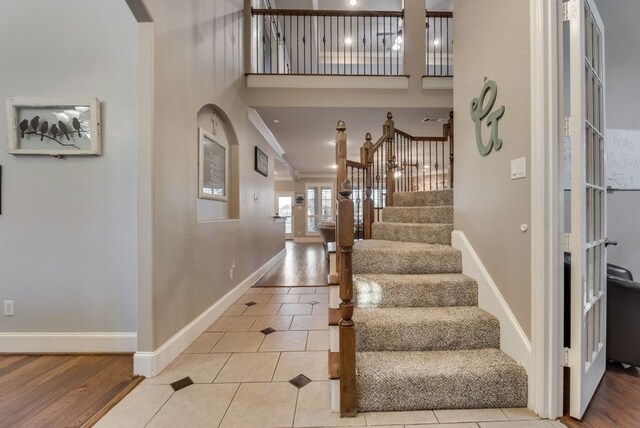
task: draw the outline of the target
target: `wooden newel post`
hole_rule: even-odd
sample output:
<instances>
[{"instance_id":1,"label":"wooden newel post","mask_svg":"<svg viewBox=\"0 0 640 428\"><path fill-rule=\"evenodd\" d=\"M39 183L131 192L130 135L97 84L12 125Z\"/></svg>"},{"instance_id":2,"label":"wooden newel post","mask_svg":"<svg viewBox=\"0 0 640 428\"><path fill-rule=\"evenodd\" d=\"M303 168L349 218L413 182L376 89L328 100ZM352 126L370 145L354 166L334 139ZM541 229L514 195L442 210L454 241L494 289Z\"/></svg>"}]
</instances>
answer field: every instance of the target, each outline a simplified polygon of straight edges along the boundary
<instances>
[{"instance_id":1,"label":"wooden newel post","mask_svg":"<svg viewBox=\"0 0 640 428\"><path fill-rule=\"evenodd\" d=\"M395 160L395 154L393 145L394 141L395 133L393 118L392 113L388 111L387 116L387 120L384 126L387 137L386 144L386 198L386 206L393 206L393 195L395 192L395 171L396 167Z\"/></svg>"},{"instance_id":2,"label":"wooden newel post","mask_svg":"<svg viewBox=\"0 0 640 428\"><path fill-rule=\"evenodd\" d=\"M370 133L366 133L365 142L361 149L361 163L366 164L365 177L365 187L363 207L364 239L371 239L372 233L372 224L374 220L374 205L372 197L373 177L373 147L372 138Z\"/></svg>"},{"instance_id":3,"label":"wooden newel post","mask_svg":"<svg viewBox=\"0 0 640 428\"><path fill-rule=\"evenodd\" d=\"M356 377L355 328L352 318L354 310L353 303L352 249L354 241L354 211L353 202L350 198L352 191L351 184L348 180L344 180L340 183L339 192L339 230L338 241L340 249L340 295L341 301L339 308L341 319L339 325L340 351L340 408L342 417L355 417L357 413L356 390Z\"/></svg>"},{"instance_id":4,"label":"wooden newel post","mask_svg":"<svg viewBox=\"0 0 640 428\"><path fill-rule=\"evenodd\" d=\"M447 137L449 138L449 150L450 148L449 159L450 163L449 168L449 188L453 190L454 182L454 112L450 110L449 119L447 125L447 129L448 133Z\"/></svg>"},{"instance_id":5,"label":"wooden newel post","mask_svg":"<svg viewBox=\"0 0 640 428\"><path fill-rule=\"evenodd\" d=\"M335 140L336 160L336 164L337 168L336 172L336 189L339 189L342 182L347 179L347 146L346 125L344 121L339 120L336 127L337 132ZM338 192L336 192L336 212L338 218L336 222L336 261L338 273L339 273L341 266L340 258L341 258L339 247L340 247L340 243L338 237L340 233L340 214L338 205L340 198Z\"/></svg>"}]
</instances>

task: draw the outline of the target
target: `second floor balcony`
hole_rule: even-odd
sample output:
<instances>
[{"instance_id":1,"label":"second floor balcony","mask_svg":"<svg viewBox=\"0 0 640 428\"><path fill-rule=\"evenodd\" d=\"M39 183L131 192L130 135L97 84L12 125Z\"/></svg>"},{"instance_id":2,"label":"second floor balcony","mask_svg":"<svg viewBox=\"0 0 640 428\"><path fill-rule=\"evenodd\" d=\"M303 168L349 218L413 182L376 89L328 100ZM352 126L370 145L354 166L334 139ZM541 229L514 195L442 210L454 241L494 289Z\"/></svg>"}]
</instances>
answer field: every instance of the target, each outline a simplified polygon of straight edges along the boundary
<instances>
[{"instance_id":1,"label":"second floor balcony","mask_svg":"<svg viewBox=\"0 0 640 428\"><path fill-rule=\"evenodd\" d=\"M405 11L331 10L289 9L251 9L251 67L249 75L271 75L356 76L399 77L409 75L405 60L419 56L425 59L421 72L424 77L453 77L453 13L425 11L424 28L409 32L405 25Z\"/></svg>"}]
</instances>

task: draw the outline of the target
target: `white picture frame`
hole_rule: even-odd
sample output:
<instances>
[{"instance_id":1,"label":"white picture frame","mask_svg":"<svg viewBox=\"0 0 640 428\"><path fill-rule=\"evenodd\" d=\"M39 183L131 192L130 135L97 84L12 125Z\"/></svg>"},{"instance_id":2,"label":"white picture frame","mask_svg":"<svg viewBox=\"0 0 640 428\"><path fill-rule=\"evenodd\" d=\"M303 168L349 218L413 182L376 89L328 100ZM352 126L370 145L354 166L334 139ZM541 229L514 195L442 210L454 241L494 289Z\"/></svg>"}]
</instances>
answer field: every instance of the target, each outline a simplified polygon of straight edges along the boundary
<instances>
[{"instance_id":1,"label":"white picture frame","mask_svg":"<svg viewBox=\"0 0 640 428\"><path fill-rule=\"evenodd\" d=\"M227 142L218 138L214 135L199 127L199 133L198 178L198 198L212 200L227 202L228 199L229 183L229 150Z\"/></svg>"},{"instance_id":2,"label":"white picture frame","mask_svg":"<svg viewBox=\"0 0 640 428\"><path fill-rule=\"evenodd\" d=\"M93 155L98 156L102 154L100 101L96 98L48 98L10 97L6 99L8 153L16 155L45 155L56 156L79 155Z\"/></svg>"}]
</instances>

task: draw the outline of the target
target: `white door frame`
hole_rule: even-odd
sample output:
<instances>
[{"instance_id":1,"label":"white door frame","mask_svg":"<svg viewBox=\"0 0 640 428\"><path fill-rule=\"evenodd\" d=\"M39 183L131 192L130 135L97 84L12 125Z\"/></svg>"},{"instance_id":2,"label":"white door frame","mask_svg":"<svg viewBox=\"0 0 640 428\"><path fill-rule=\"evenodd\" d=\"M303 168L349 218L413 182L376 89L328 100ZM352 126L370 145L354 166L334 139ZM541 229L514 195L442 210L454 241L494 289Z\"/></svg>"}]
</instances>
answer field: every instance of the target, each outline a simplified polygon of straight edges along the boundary
<instances>
[{"instance_id":1,"label":"white door frame","mask_svg":"<svg viewBox=\"0 0 640 428\"><path fill-rule=\"evenodd\" d=\"M529 407L541 417L554 418L562 416L563 356L562 333L563 319L562 264L563 212L561 171L562 149L559 124L560 118L561 86L559 85L561 68L559 43L561 39L562 9L560 1L530 0L531 128L531 298L532 319L531 340L532 347L531 370L529 374Z\"/></svg>"},{"instance_id":2,"label":"white door frame","mask_svg":"<svg viewBox=\"0 0 640 428\"><path fill-rule=\"evenodd\" d=\"M294 233L295 229L294 220L295 200L295 196L293 191L275 191L275 208L279 210L278 202L278 198L282 196L287 197L291 197L292 206L291 219L291 234L285 234L285 239L294 239Z\"/></svg>"}]
</instances>

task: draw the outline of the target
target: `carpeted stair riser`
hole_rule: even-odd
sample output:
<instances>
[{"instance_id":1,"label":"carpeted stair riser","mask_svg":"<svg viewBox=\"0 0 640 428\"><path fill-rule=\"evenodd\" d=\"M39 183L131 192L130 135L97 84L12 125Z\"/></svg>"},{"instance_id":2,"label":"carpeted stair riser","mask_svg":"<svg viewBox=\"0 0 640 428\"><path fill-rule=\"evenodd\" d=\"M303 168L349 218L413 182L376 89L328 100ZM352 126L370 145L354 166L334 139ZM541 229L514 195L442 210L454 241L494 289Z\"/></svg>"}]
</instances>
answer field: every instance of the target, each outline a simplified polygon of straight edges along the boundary
<instances>
[{"instance_id":1,"label":"carpeted stair riser","mask_svg":"<svg viewBox=\"0 0 640 428\"><path fill-rule=\"evenodd\" d=\"M478 289L476 281L461 274L407 275L367 274L354 276L354 297L353 302L356 307L432 307L455 306L476 306L478 302Z\"/></svg>"},{"instance_id":2,"label":"carpeted stair riser","mask_svg":"<svg viewBox=\"0 0 640 428\"><path fill-rule=\"evenodd\" d=\"M356 327L356 348L357 352L370 351L420 351L498 348L500 344L499 321L487 312L475 307L434 307L432 308L356 308L353 317Z\"/></svg>"},{"instance_id":3,"label":"carpeted stair riser","mask_svg":"<svg viewBox=\"0 0 640 428\"><path fill-rule=\"evenodd\" d=\"M439 190L435 191L394 193L393 198L393 206L415 207L416 206L444 206L449 205L453 206L453 190Z\"/></svg>"},{"instance_id":4,"label":"carpeted stair riser","mask_svg":"<svg viewBox=\"0 0 640 428\"><path fill-rule=\"evenodd\" d=\"M356 241L353 248L353 259L352 270L354 274L378 273L395 274L423 274L458 273L462 272L461 252L445 245L373 240Z\"/></svg>"},{"instance_id":5,"label":"carpeted stair riser","mask_svg":"<svg viewBox=\"0 0 640 428\"><path fill-rule=\"evenodd\" d=\"M387 207L382 210L382 216L381 218L383 222L412 223L453 223L454 219L453 206L443 206L407 207L394 207Z\"/></svg>"},{"instance_id":6,"label":"carpeted stair riser","mask_svg":"<svg viewBox=\"0 0 640 428\"><path fill-rule=\"evenodd\" d=\"M453 231L453 224L424 224L402 223L394 223L378 222L372 224L372 239L406 242L417 242L431 244L438 244L451 245L451 235Z\"/></svg>"},{"instance_id":7,"label":"carpeted stair riser","mask_svg":"<svg viewBox=\"0 0 640 428\"><path fill-rule=\"evenodd\" d=\"M385 411L406 411L432 409L527 407L527 376L524 369L498 349L483 349L481 350L418 352L363 352L357 354L357 390L358 408L360 412Z\"/></svg>"}]
</instances>

